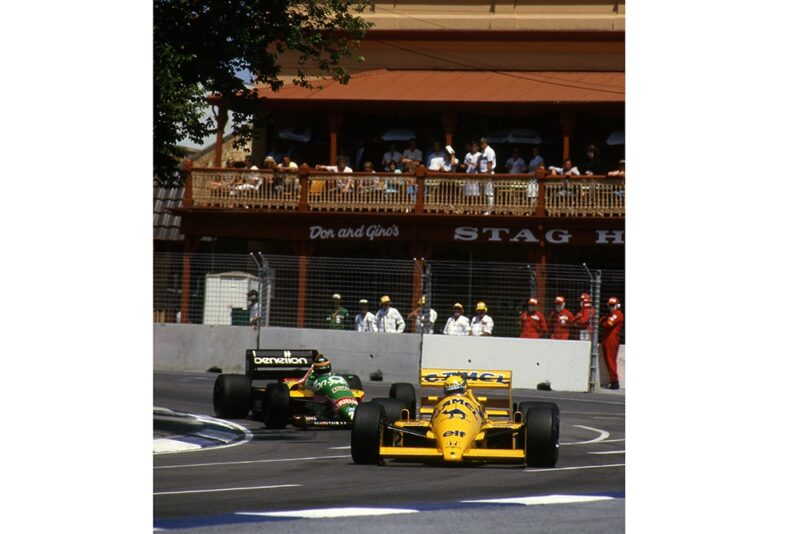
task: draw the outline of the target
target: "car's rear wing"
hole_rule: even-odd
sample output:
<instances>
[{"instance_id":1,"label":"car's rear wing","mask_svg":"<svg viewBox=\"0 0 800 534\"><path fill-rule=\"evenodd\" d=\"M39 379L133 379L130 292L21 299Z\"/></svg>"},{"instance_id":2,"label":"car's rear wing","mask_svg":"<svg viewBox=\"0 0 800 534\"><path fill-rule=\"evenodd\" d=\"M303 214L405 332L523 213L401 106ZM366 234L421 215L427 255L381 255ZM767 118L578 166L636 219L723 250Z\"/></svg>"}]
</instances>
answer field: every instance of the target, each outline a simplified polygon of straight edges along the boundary
<instances>
[{"instance_id":1,"label":"car's rear wing","mask_svg":"<svg viewBox=\"0 0 800 534\"><path fill-rule=\"evenodd\" d=\"M304 376L309 369L318 354L318 350L300 349L247 349L246 354L246 364L245 371L251 380L292 378Z\"/></svg>"},{"instance_id":2,"label":"car's rear wing","mask_svg":"<svg viewBox=\"0 0 800 534\"><path fill-rule=\"evenodd\" d=\"M438 395L428 395L421 392L420 397L420 415L431 415L434 407L440 400L441 389L445 381L449 376L458 375L464 376L470 389L503 389L508 390L508 396L504 398L489 398L483 395L477 395L476 399L486 408L489 416L506 418L510 417L512 404L511 398L512 370L485 370L461 369L423 368L420 372L420 388L432 387L439 388Z\"/></svg>"},{"instance_id":3,"label":"car's rear wing","mask_svg":"<svg viewBox=\"0 0 800 534\"><path fill-rule=\"evenodd\" d=\"M420 387L442 387L446 379L450 376L457 375L461 375L465 377L470 388L505 389L511 389L511 384L512 370L485 370L461 369L422 368L420 372Z\"/></svg>"}]
</instances>

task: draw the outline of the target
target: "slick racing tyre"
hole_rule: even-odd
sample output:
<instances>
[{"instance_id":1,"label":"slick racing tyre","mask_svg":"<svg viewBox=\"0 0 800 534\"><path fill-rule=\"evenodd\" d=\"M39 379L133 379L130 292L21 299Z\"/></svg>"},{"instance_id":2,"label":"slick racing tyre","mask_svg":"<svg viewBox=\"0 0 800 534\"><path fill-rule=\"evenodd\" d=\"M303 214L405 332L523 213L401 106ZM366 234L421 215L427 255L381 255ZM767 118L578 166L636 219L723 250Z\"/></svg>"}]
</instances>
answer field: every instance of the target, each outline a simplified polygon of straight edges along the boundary
<instances>
[{"instance_id":1,"label":"slick racing tyre","mask_svg":"<svg viewBox=\"0 0 800 534\"><path fill-rule=\"evenodd\" d=\"M358 375L346 375L346 379L349 386L351 390L359 390L363 391L363 387L361 379Z\"/></svg>"},{"instance_id":2,"label":"slick racing tyre","mask_svg":"<svg viewBox=\"0 0 800 534\"><path fill-rule=\"evenodd\" d=\"M369 404L378 404L384 409L386 420L388 424L392 424L401 419L402 417L402 410L407 409L407 405L406 402L400 399L390 398L374 398ZM383 445L388 446L392 445L392 439L393 433L388 430L384 432L383 439Z\"/></svg>"},{"instance_id":3,"label":"slick racing tyre","mask_svg":"<svg viewBox=\"0 0 800 534\"><path fill-rule=\"evenodd\" d=\"M279 382L268 384L265 392L263 409L264 421L266 428L284 428L289 422L291 418L290 401L290 396L288 387L285 383Z\"/></svg>"},{"instance_id":4,"label":"slick racing tyre","mask_svg":"<svg viewBox=\"0 0 800 534\"><path fill-rule=\"evenodd\" d=\"M246 375L230 374L222 374L216 377L213 392L213 401L215 416L223 418L246 418L250 410L252 398L251 382Z\"/></svg>"},{"instance_id":5,"label":"slick racing tyre","mask_svg":"<svg viewBox=\"0 0 800 534\"><path fill-rule=\"evenodd\" d=\"M526 408L525 417L524 415L525 443L524 448L526 465L530 467L554 467L557 463L559 451L560 413L558 406L554 403L542 402Z\"/></svg>"},{"instance_id":6,"label":"slick racing tyre","mask_svg":"<svg viewBox=\"0 0 800 534\"><path fill-rule=\"evenodd\" d=\"M390 398L394 398L402 400L405 402L410 415L410 419L416 419L416 393L413 385L409 383L395 383L391 386L389 394Z\"/></svg>"},{"instance_id":7,"label":"slick racing tyre","mask_svg":"<svg viewBox=\"0 0 800 534\"><path fill-rule=\"evenodd\" d=\"M368 402L359 405L356 409L351 434L351 454L353 461L357 464L377 464L381 461L379 451L381 444L381 440L386 424L386 412L380 403Z\"/></svg>"}]
</instances>

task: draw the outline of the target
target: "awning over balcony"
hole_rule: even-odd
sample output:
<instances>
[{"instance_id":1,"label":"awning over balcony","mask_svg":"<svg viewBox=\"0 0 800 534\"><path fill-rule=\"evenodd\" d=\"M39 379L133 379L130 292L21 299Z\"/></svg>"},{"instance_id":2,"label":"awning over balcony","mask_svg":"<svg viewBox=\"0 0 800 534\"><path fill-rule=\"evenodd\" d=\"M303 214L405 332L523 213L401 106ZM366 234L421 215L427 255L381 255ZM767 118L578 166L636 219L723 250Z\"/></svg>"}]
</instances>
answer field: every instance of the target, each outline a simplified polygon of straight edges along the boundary
<instances>
[{"instance_id":1,"label":"awning over balcony","mask_svg":"<svg viewBox=\"0 0 800 534\"><path fill-rule=\"evenodd\" d=\"M625 100L625 72L495 71L374 70L353 75L346 86L330 80L315 82L315 91L289 85L275 93L268 87L259 88L259 96L268 100L269 104L338 105L347 103L444 104L454 105L465 104L497 105L520 104L588 104L601 103L622 104Z\"/></svg>"}]
</instances>

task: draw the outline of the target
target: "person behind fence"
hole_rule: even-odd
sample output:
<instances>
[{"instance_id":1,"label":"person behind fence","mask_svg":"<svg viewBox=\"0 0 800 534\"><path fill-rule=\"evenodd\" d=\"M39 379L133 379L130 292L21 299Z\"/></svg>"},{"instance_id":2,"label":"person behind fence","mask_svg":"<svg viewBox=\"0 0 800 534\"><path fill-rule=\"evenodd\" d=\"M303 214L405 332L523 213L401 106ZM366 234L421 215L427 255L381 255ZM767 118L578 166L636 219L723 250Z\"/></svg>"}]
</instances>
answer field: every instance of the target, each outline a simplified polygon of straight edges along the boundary
<instances>
[{"instance_id":1,"label":"person behind fence","mask_svg":"<svg viewBox=\"0 0 800 534\"><path fill-rule=\"evenodd\" d=\"M538 302L536 298L530 297L527 303L527 309L521 312L519 319L520 329L520 337L535 339L544 337L548 331L546 321L544 316L541 312L537 310Z\"/></svg>"},{"instance_id":2,"label":"person behind fence","mask_svg":"<svg viewBox=\"0 0 800 534\"><path fill-rule=\"evenodd\" d=\"M594 313L594 307L591 300L591 296L587 293L582 293L580 297L580 309L574 316L571 322L572 327L578 330L578 340L591 341L593 329L592 320Z\"/></svg>"},{"instance_id":3,"label":"person behind fence","mask_svg":"<svg viewBox=\"0 0 800 534\"><path fill-rule=\"evenodd\" d=\"M449 317L443 330L443 334L448 335L467 335L470 330L470 322L463 314L463 306L459 303L455 303L453 306L453 313L451 317Z\"/></svg>"},{"instance_id":4,"label":"person behind fence","mask_svg":"<svg viewBox=\"0 0 800 534\"><path fill-rule=\"evenodd\" d=\"M615 390L619 389L619 382L617 370L617 359L620 342L620 335L624 322L624 317L620 309L620 304L617 297L611 297L608 301L608 314L600 318L599 324L600 330L600 344L603 351L603 355L609 375L609 383L605 387L609 389Z\"/></svg>"},{"instance_id":5,"label":"person behind fence","mask_svg":"<svg viewBox=\"0 0 800 534\"><path fill-rule=\"evenodd\" d=\"M521 174L527 172L527 166L524 160L520 157L519 149L513 147L511 157L508 158L505 165L506 172L512 174Z\"/></svg>"},{"instance_id":6,"label":"person behind fence","mask_svg":"<svg viewBox=\"0 0 800 534\"><path fill-rule=\"evenodd\" d=\"M554 307L549 316L549 329L551 333L551 339L566 340L570 340L570 323L573 318L573 314L565 308L565 297L558 295L554 301Z\"/></svg>"},{"instance_id":7,"label":"person behind fence","mask_svg":"<svg viewBox=\"0 0 800 534\"><path fill-rule=\"evenodd\" d=\"M260 325L261 319L261 309L258 290L249 290L247 297L248 301L249 321L250 325L256 330Z\"/></svg>"},{"instance_id":8,"label":"person behind fence","mask_svg":"<svg viewBox=\"0 0 800 534\"><path fill-rule=\"evenodd\" d=\"M481 155L480 155L478 172L483 174L494 175L497 167L496 155L494 150L488 143L488 139L483 136L480 140ZM489 215L494 204L493 185L493 180L490 178L484 182L484 192L489 210L484 212L484 215Z\"/></svg>"},{"instance_id":9,"label":"person behind fence","mask_svg":"<svg viewBox=\"0 0 800 534\"><path fill-rule=\"evenodd\" d=\"M483 301L476 303L475 311L476 313L473 317L470 323L470 327L469 336L491 336L493 328L493 319L488 314L488 307Z\"/></svg>"},{"instance_id":10,"label":"person behind fence","mask_svg":"<svg viewBox=\"0 0 800 534\"><path fill-rule=\"evenodd\" d=\"M378 332L401 333L405 330L405 322L402 316L398 310L391 306L391 298L387 295L383 295L380 300L380 310L375 314Z\"/></svg>"},{"instance_id":11,"label":"person behind fence","mask_svg":"<svg viewBox=\"0 0 800 534\"><path fill-rule=\"evenodd\" d=\"M359 304L360 308L360 312L356 315L355 320L356 331L361 332L377 332L378 330L375 315L370 312L368 308L368 303L367 299L360 299Z\"/></svg>"},{"instance_id":12,"label":"person behind fence","mask_svg":"<svg viewBox=\"0 0 800 534\"><path fill-rule=\"evenodd\" d=\"M434 324L438 316L437 312L432 308L429 308L427 313L424 312L424 308L426 301L424 294L418 301L418 307L407 315L407 319L416 321L416 332L421 332L425 334L434 334Z\"/></svg>"},{"instance_id":13,"label":"person behind fence","mask_svg":"<svg viewBox=\"0 0 800 534\"><path fill-rule=\"evenodd\" d=\"M331 313L326 318L329 328L334 329L346 329L346 326L349 315L348 310L341 305L341 295L335 292L332 296L332 304L333 308Z\"/></svg>"}]
</instances>

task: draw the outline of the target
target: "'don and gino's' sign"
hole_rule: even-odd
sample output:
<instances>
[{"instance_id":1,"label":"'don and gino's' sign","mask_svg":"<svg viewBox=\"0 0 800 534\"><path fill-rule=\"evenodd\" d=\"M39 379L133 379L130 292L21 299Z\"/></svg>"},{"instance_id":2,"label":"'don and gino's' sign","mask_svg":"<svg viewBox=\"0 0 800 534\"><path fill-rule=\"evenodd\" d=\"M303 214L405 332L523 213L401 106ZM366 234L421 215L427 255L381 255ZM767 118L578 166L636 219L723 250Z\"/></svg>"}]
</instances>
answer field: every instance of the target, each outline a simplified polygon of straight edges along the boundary
<instances>
[{"instance_id":1,"label":"'don and gino's' sign","mask_svg":"<svg viewBox=\"0 0 800 534\"><path fill-rule=\"evenodd\" d=\"M340 239L367 239L371 241L377 239L396 238L400 236L400 228L396 225L386 226L374 224L372 225L364 225L349 227L332 228L320 226L313 226L309 227L309 240L315 240Z\"/></svg>"}]
</instances>

